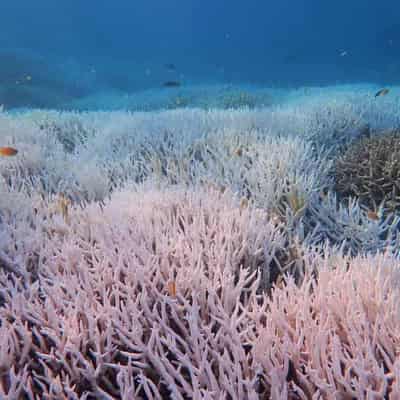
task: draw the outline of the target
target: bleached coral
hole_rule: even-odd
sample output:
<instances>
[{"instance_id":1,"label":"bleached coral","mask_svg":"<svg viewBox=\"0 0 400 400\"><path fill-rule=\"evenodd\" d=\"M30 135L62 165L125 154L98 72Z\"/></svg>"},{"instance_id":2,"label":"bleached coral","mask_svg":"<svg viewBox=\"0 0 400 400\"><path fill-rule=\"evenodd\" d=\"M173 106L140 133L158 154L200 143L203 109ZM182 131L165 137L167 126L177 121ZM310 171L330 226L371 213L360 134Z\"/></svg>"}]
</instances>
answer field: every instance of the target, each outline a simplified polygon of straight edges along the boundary
<instances>
[{"instance_id":1,"label":"bleached coral","mask_svg":"<svg viewBox=\"0 0 400 400\"><path fill-rule=\"evenodd\" d=\"M337 398L350 397L359 399L374 396L378 398L396 398L399 394L399 385L398 354L399 306L397 300L399 293L399 263L384 254L376 257L362 257L351 260L342 258L327 258L318 262L318 284L312 280L307 280L298 288L291 279L284 288L276 288L273 299L267 301L263 318L258 321L253 349L256 363L262 366L263 387L269 398Z\"/></svg>"},{"instance_id":2,"label":"bleached coral","mask_svg":"<svg viewBox=\"0 0 400 400\"><path fill-rule=\"evenodd\" d=\"M0 397L6 399L82 399L175 398L216 399L388 397L400 397L399 367L396 363L399 332L398 306L399 260L398 216L371 218L355 199L344 205L327 189L332 188L330 150L322 145L324 135L331 150L357 138L365 125L379 126L380 104L355 105L352 99L343 98L325 107L310 103L302 108L295 104L263 110L209 111L191 109L152 113L62 113L37 111L21 114L0 113L0 131L4 144L18 147L18 157L1 160L0 237L0 363Z\"/></svg>"},{"instance_id":3,"label":"bleached coral","mask_svg":"<svg viewBox=\"0 0 400 400\"><path fill-rule=\"evenodd\" d=\"M226 374L244 378L235 365L244 355L239 334L234 326L224 326L234 315L239 325L242 306L255 296L259 283L255 273L276 266L278 253L284 250L285 240L278 226L268 223L267 215L251 208L240 209L226 192L186 193L182 190L161 192L151 190L137 192L125 191L117 194L101 208L96 205L71 209L69 222L56 215L50 216L47 208L40 209L35 221L20 222L27 232L16 235L27 239L16 252L14 230L10 227L2 242L2 251L22 269L27 268L27 258L18 255L31 253L36 239L36 267L29 286L8 278L3 270L1 279L3 306L0 315L10 341L16 335L26 336L27 343L17 343L2 367L15 371L24 384L26 394L30 390L43 396L67 396L68 391L81 395L87 390L97 397L104 392L118 397L120 392L117 383L129 369L136 376L133 387L143 394L146 389L156 399L168 390L177 395L200 396L201 390L237 396L253 390L254 378L247 377L236 389L231 389L230 380L217 380ZM3 389L11 396L17 393L5 383ZM270 257L267 265L264 249L269 248ZM4 381L14 382L12 374L7 374ZM31 355L20 354L22 344ZM27 370L22 367L32 357ZM214 370L214 363L220 364L220 370ZM172 282L176 288L172 293L169 286ZM221 332L217 335L210 334L215 329ZM32 343L30 332L36 337Z\"/></svg>"},{"instance_id":4,"label":"bleached coral","mask_svg":"<svg viewBox=\"0 0 400 400\"><path fill-rule=\"evenodd\" d=\"M399 336L398 311L399 262L387 255L350 259L329 250L324 257L303 248L304 278L299 287L291 279L272 290L271 297L258 291L261 277L258 271L272 266L285 240L279 229L255 208L239 208L228 194L189 192L178 189L161 193L148 188L137 192L130 190L117 193L102 208L94 204L83 209L71 208L69 223L56 215L36 220L37 232L28 222L25 229L44 243L38 247L36 275L29 286L0 271L2 306L0 310L2 352L8 356L1 359L1 389L3 398L21 398L25 396L48 398L125 398L129 396L146 399L173 398L247 399L322 396L330 398L340 395L362 398L368 391L379 396L398 395L397 340ZM9 256L17 262L23 261L9 251ZM265 256L267 247L271 256L269 265ZM46 216L46 209L40 209L38 215Z\"/></svg>"}]
</instances>

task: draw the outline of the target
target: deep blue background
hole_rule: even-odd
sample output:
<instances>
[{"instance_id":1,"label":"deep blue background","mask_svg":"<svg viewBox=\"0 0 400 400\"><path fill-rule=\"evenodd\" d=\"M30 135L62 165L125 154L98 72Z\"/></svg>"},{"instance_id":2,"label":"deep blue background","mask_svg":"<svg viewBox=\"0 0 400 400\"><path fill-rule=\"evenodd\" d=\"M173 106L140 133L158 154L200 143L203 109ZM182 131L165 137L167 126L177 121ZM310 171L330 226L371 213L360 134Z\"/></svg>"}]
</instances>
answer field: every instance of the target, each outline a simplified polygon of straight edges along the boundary
<instances>
[{"instance_id":1,"label":"deep blue background","mask_svg":"<svg viewBox=\"0 0 400 400\"><path fill-rule=\"evenodd\" d=\"M42 82L48 79L58 82L57 77L49 78L53 62L76 68L75 63L96 69L96 84L104 83L126 90L155 85L165 63L174 63L177 67L176 75L183 79L192 80L265 83L281 86L359 81L400 82L400 2L396 0L278 0L273 2L265 0L18 0L2 0L0 7L0 81L20 68L21 62L26 64L26 57L32 57L34 70L43 69ZM138 72L140 68L155 72L149 77ZM15 61L10 55L15 50L19 55ZM340 57L340 51L348 51L346 56ZM1 60L1 52L8 54ZM138 70L131 66L136 64L140 66ZM77 93L85 88L76 88Z\"/></svg>"}]
</instances>

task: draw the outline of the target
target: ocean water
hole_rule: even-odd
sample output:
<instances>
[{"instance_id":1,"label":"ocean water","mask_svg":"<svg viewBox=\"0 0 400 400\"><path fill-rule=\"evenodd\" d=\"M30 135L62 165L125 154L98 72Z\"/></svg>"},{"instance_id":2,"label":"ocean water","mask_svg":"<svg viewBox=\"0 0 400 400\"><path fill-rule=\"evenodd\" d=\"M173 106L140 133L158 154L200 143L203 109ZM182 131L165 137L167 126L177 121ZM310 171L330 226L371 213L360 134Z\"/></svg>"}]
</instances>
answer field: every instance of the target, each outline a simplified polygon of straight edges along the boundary
<instances>
[{"instance_id":1,"label":"ocean water","mask_svg":"<svg viewBox=\"0 0 400 400\"><path fill-rule=\"evenodd\" d=\"M264 88L277 89L367 83L379 85L398 85L400 73L400 5L394 0L368 2L360 0L327 2L313 0L268 2L259 0L203 1L172 1L87 0L55 1L3 0L0 7L0 103L6 109L25 108L46 108L72 110L83 109L151 109L176 107L199 106L199 102L207 107L230 106L214 100L224 88L238 87L247 92ZM270 104L262 95L249 104L262 106ZM163 84L169 81L180 82L180 88L164 88ZM180 95L185 99L174 101ZM128 101L133 95L136 101Z\"/></svg>"}]
</instances>

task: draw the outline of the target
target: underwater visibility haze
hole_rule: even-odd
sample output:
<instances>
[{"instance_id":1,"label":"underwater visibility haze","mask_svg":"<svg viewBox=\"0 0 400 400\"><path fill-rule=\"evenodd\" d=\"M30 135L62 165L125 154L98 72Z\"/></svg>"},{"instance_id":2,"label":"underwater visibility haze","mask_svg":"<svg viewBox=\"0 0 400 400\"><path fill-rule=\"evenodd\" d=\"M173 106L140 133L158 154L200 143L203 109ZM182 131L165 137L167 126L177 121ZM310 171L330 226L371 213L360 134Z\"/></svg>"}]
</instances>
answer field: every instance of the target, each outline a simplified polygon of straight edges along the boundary
<instances>
[{"instance_id":1,"label":"underwater visibility haze","mask_svg":"<svg viewBox=\"0 0 400 400\"><path fill-rule=\"evenodd\" d=\"M113 0L1 0L0 11L0 400L166 400L275 400L400 399L400 5L399 1L235 0Z\"/></svg>"},{"instance_id":2,"label":"underwater visibility haze","mask_svg":"<svg viewBox=\"0 0 400 400\"><path fill-rule=\"evenodd\" d=\"M165 81L179 81L184 85L225 84L251 84L284 88L354 82L397 83L400 69L398 57L400 42L399 6L397 1L364 2L360 0L327 2L282 0L277 2L256 0L242 1L131 1L87 0L55 1L4 0L1 5L0 20L2 28L0 43L0 103L7 107L84 108L85 100L90 108L90 96L115 91L121 95L151 88L160 88ZM27 74L33 78L27 82L24 78ZM109 99L111 109L117 106Z\"/></svg>"}]
</instances>

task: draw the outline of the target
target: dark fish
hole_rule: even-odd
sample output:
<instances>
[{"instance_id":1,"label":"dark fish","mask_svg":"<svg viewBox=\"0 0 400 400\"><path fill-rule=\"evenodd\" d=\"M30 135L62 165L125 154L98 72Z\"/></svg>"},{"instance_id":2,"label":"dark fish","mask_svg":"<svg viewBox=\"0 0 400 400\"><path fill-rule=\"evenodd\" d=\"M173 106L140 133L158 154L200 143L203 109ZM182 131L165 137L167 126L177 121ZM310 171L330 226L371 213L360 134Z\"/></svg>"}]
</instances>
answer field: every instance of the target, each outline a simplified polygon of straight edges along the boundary
<instances>
[{"instance_id":1,"label":"dark fish","mask_svg":"<svg viewBox=\"0 0 400 400\"><path fill-rule=\"evenodd\" d=\"M176 70L176 68L175 64L171 63L167 63L164 65L167 70L174 71Z\"/></svg>"},{"instance_id":2,"label":"dark fish","mask_svg":"<svg viewBox=\"0 0 400 400\"><path fill-rule=\"evenodd\" d=\"M385 88L384 88L380 90L375 94L375 97L378 97L383 96L389 93L389 89Z\"/></svg>"},{"instance_id":3,"label":"dark fish","mask_svg":"<svg viewBox=\"0 0 400 400\"><path fill-rule=\"evenodd\" d=\"M178 81L167 81L163 83L163 87L180 87L181 85L182 84Z\"/></svg>"}]
</instances>

